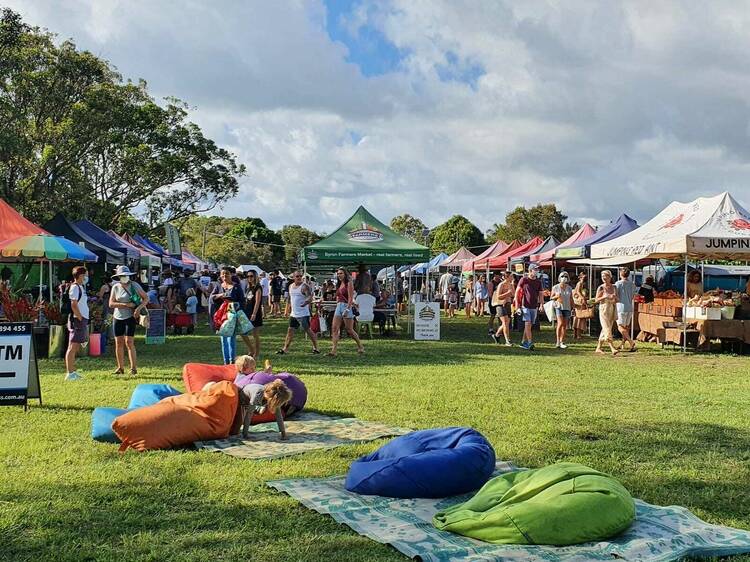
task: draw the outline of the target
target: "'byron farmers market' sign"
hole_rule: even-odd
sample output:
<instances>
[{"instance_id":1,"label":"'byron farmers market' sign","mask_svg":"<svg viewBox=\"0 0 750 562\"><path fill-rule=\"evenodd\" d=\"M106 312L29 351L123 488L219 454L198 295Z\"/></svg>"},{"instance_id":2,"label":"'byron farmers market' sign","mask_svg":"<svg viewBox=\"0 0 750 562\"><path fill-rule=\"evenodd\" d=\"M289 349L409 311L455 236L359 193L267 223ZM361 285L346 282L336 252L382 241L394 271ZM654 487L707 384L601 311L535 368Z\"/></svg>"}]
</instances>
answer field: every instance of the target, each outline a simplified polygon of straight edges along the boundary
<instances>
[{"instance_id":1,"label":"'byron farmers market' sign","mask_svg":"<svg viewBox=\"0 0 750 562\"><path fill-rule=\"evenodd\" d=\"M26 407L29 399L41 399L38 370L32 334L32 323L15 323L0 323L0 406L21 405Z\"/></svg>"}]
</instances>

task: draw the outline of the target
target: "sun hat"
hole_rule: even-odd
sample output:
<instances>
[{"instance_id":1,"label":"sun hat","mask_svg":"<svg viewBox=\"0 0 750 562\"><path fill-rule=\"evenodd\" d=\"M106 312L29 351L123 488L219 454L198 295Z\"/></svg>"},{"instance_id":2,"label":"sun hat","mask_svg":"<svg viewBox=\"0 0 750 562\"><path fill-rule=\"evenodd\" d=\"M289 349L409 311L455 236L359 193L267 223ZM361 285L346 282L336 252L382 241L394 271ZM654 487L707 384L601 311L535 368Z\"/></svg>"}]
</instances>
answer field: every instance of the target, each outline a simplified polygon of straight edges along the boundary
<instances>
[{"instance_id":1,"label":"sun hat","mask_svg":"<svg viewBox=\"0 0 750 562\"><path fill-rule=\"evenodd\" d=\"M563 277L564 278L569 280L570 278L567 272L562 272L558 277L558 281L562 281Z\"/></svg>"},{"instance_id":2,"label":"sun hat","mask_svg":"<svg viewBox=\"0 0 750 562\"><path fill-rule=\"evenodd\" d=\"M112 276L112 279L122 276L133 276L137 275L129 270L128 266L122 265L118 265L115 270L115 272Z\"/></svg>"}]
</instances>

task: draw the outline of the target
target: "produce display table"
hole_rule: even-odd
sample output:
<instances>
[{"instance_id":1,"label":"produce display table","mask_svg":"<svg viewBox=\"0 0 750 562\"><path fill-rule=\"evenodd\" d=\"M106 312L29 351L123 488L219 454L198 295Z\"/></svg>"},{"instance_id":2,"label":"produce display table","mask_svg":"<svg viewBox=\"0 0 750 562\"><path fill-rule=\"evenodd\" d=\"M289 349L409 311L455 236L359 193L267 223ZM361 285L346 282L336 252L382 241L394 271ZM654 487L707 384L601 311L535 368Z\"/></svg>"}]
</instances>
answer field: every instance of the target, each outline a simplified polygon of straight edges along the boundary
<instances>
[{"instance_id":1,"label":"produce display table","mask_svg":"<svg viewBox=\"0 0 750 562\"><path fill-rule=\"evenodd\" d=\"M692 343L691 333L697 333L697 340L693 343L700 351L709 349L711 340L733 340L750 344L750 320L709 320L707 321L688 321L689 325L695 324L695 328L688 331L688 343L690 347ZM682 345L682 330L678 328L662 329L656 332L660 343L671 343L677 345Z\"/></svg>"}]
</instances>

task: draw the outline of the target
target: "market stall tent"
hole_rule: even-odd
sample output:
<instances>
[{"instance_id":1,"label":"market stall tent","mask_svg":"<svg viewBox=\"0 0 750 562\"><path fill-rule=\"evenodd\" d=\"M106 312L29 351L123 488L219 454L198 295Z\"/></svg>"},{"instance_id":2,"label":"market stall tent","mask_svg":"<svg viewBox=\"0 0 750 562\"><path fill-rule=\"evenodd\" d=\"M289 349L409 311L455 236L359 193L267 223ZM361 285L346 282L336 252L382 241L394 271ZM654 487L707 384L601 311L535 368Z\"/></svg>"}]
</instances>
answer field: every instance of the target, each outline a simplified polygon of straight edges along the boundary
<instances>
[{"instance_id":1,"label":"market stall tent","mask_svg":"<svg viewBox=\"0 0 750 562\"><path fill-rule=\"evenodd\" d=\"M58 236L62 236L75 243L80 244L98 257L100 262L106 264L120 265L125 264L125 257L122 252L110 248L100 243L85 233L69 220L61 213L57 213L51 220L45 223L44 228L49 232Z\"/></svg>"},{"instance_id":2,"label":"market stall tent","mask_svg":"<svg viewBox=\"0 0 750 562\"><path fill-rule=\"evenodd\" d=\"M24 217L4 200L0 198L0 241L9 240L23 236L44 235L50 234L42 228L31 222Z\"/></svg>"},{"instance_id":3,"label":"market stall tent","mask_svg":"<svg viewBox=\"0 0 750 562\"><path fill-rule=\"evenodd\" d=\"M472 260L463 262L463 271L473 271L488 269L488 263L490 259L501 255L508 250L511 245L501 240L498 240L477 256ZM516 244L519 244L515 241Z\"/></svg>"},{"instance_id":4,"label":"market stall tent","mask_svg":"<svg viewBox=\"0 0 750 562\"><path fill-rule=\"evenodd\" d=\"M411 268L412 273L417 274L423 274L427 273L432 270L437 268L447 259L448 255L444 253L440 253L427 262L425 262L416 265Z\"/></svg>"},{"instance_id":5,"label":"market stall tent","mask_svg":"<svg viewBox=\"0 0 750 562\"><path fill-rule=\"evenodd\" d=\"M545 241L539 237L535 237L523 244L516 242L515 248L511 246L504 253L489 260L488 269L505 269L508 265L511 259L517 256L522 255L539 247Z\"/></svg>"},{"instance_id":6,"label":"market stall tent","mask_svg":"<svg viewBox=\"0 0 750 562\"><path fill-rule=\"evenodd\" d=\"M590 251L591 257L599 265L615 265L632 263L642 259L673 258L683 257L702 260L715 259L750 260L750 214L728 192L711 197L702 197L690 202L673 202L652 219L640 227L614 239L593 244Z\"/></svg>"},{"instance_id":7,"label":"market stall tent","mask_svg":"<svg viewBox=\"0 0 750 562\"><path fill-rule=\"evenodd\" d=\"M509 261L510 265L515 266L516 264L521 265L531 260L531 257L537 254L544 253L553 252L555 248L559 245L559 241L553 236L549 236L539 245L521 254L514 255Z\"/></svg>"},{"instance_id":8,"label":"market stall tent","mask_svg":"<svg viewBox=\"0 0 750 562\"><path fill-rule=\"evenodd\" d=\"M465 262L473 260L478 257L465 247L462 246L461 248L449 256L445 261L441 263L441 267L462 267Z\"/></svg>"},{"instance_id":9,"label":"market stall tent","mask_svg":"<svg viewBox=\"0 0 750 562\"><path fill-rule=\"evenodd\" d=\"M562 248L558 247L555 251L555 260L566 259L585 258L590 256L590 249L592 245L605 242L621 236L639 227L638 223L626 214L622 214L608 225L600 229L593 235L574 244Z\"/></svg>"},{"instance_id":10,"label":"market stall tent","mask_svg":"<svg viewBox=\"0 0 750 562\"><path fill-rule=\"evenodd\" d=\"M567 239L555 248L550 249L533 254L529 258L532 263L537 263L543 266L547 266L551 264L551 260L554 259L556 251L562 249L575 246L585 241L596 233L596 228L587 223L581 227Z\"/></svg>"},{"instance_id":11,"label":"market stall tent","mask_svg":"<svg viewBox=\"0 0 750 562\"><path fill-rule=\"evenodd\" d=\"M116 238L90 221L86 220L80 220L73 223L75 227L98 243L115 251L123 254L127 260L138 260L140 257L140 252L135 248L126 244L120 239Z\"/></svg>"},{"instance_id":12,"label":"market stall tent","mask_svg":"<svg viewBox=\"0 0 750 562\"><path fill-rule=\"evenodd\" d=\"M400 235L374 217L361 205L350 218L329 236L300 250L300 261L306 267L324 264L343 265L352 265L361 263L370 265L419 263L430 259L429 249Z\"/></svg>"},{"instance_id":13,"label":"market stall tent","mask_svg":"<svg viewBox=\"0 0 750 562\"><path fill-rule=\"evenodd\" d=\"M110 229L108 233L116 239L120 240L124 245L137 251L140 253L140 266L144 268L149 268L153 267L157 268L161 268L161 257L147 250L139 245L133 240L129 238L127 234L121 236Z\"/></svg>"}]
</instances>

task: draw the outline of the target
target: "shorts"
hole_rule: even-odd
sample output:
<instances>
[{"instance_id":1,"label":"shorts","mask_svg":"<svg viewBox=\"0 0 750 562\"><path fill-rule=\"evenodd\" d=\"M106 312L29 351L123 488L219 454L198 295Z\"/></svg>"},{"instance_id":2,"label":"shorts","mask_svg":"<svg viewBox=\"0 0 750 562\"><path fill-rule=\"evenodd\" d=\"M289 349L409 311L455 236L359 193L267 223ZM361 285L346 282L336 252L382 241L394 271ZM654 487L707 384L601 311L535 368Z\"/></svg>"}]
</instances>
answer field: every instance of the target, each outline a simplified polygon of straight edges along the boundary
<instances>
[{"instance_id":1,"label":"shorts","mask_svg":"<svg viewBox=\"0 0 750 562\"><path fill-rule=\"evenodd\" d=\"M305 316L300 318L290 317L289 322L289 327L293 329L299 329L308 330L310 327L310 316Z\"/></svg>"},{"instance_id":2,"label":"shorts","mask_svg":"<svg viewBox=\"0 0 750 562\"><path fill-rule=\"evenodd\" d=\"M339 302L336 306L335 312L334 313L334 317L341 317L347 319L353 318L352 312L347 303Z\"/></svg>"},{"instance_id":3,"label":"shorts","mask_svg":"<svg viewBox=\"0 0 750 562\"><path fill-rule=\"evenodd\" d=\"M135 333L136 322L134 316L126 319L113 319L113 329L115 337L120 337L124 336L129 337L133 337Z\"/></svg>"},{"instance_id":4,"label":"shorts","mask_svg":"<svg viewBox=\"0 0 750 562\"><path fill-rule=\"evenodd\" d=\"M88 319L83 319L79 320L71 315L68 324L69 338L69 342L74 343L83 344L87 342L88 323Z\"/></svg>"},{"instance_id":5,"label":"shorts","mask_svg":"<svg viewBox=\"0 0 750 562\"><path fill-rule=\"evenodd\" d=\"M269 304L269 296L267 295L265 296L263 296L261 300L261 306L267 307Z\"/></svg>"},{"instance_id":6,"label":"shorts","mask_svg":"<svg viewBox=\"0 0 750 562\"><path fill-rule=\"evenodd\" d=\"M488 304L489 312L491 316L495 316L497 312L497 308L498 308L496 305Z\"/></svg>"},{"instance_id":7,"label":"shorts","mask_svg":"<svg viewBox=\"0 0 750 562\"><path fill-rule=\"evenodd\" d=\"M522 307L522 318L524 322L529 322L532 324L536 323L538 312L537 308L530 308Z\"/></svg>"},{"instance_id":8,"label":"shorts","mask_svg":"<svg viewBox=\"0 0 750 562\"><path fill-rule=\"evenodd\" d=\"M274 294L272 297L272 302L276 304L280 303L281 299L281 294Z\"/></svg>"},{"instance_id":9,"label":"shorts","mask_svg":"<svg viewBox=\"0 0 750 562\"><path fill-rule=\"evenodd\" d=\"M621 312L617 311L617 325L619 326L626 327L630 326L633 320L633 312Z\"/></svg>"},{"instance_id":10,"label":"shorts","mask_svg":"<svg viewBox=\"0 0 750 562\"><path fill-rule=\"evenodd\" d=\"M504 304L495 306L498 310L498 316L502 316L501 317L505 316L510 317L512 314L512 307L510 303L506 303Z\"/></svg>"},{"instance_id":11,"label":"shorts","mask_svg":"<svg viewBox=\"0 0 750 562\"><path fill-rule=\"evenodd\" d=\"M555 312L557 317L565 319L569 319L571 316L571 310L568 310L557 308L556 307Z\"/></svg>"}]
</instances>

